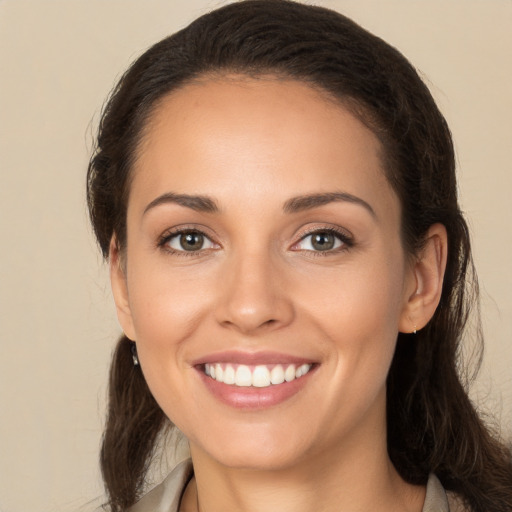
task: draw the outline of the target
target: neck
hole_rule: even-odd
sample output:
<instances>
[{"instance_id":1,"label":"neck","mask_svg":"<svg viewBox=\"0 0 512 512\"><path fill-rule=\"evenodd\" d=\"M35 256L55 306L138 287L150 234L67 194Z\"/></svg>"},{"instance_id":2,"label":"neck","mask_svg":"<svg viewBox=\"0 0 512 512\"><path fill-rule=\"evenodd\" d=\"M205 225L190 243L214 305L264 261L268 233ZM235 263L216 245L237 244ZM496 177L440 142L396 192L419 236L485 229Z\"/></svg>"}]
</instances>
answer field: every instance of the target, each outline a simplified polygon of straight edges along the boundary
<instances>
[{"instance_id":1,"label":"neck","mask_svg":"<svg viewBox=\"0 0 512 512\"><path fill-rule=\"evenodd\" d=\"M371 444L358 442L352 438L339 449L326 454L308 455L303 462L279 469L263 470L232 468L221 465L195 446L190 446L195 472L195 477L184 496L182 512L260 512L264 510L277 510L281 512L339 512L361 510L378 510L382 512L421 512L425 494L424 488L412 486L403 481L397 473L387 456L385 433L379 441ZM372 439L377 440L374 432Z\"/></svg>"}]
</instances>

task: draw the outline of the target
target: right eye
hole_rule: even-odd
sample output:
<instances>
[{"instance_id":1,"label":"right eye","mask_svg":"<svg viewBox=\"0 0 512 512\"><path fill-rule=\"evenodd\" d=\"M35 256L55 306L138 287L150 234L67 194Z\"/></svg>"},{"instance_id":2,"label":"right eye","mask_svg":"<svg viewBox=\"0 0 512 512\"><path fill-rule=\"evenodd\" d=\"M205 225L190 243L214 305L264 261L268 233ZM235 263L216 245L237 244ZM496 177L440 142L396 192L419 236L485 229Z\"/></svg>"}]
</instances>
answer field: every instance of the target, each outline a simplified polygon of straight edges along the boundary
<instances>
[{"instance_id":1,"label":"right eye","mask_svg":"<svg viewBox=\"0 0 512 512\"><path fill-rule=\"evenodd\" d=\"M164 239L162 245L167 247L176 252L197 252L203 250L215 248L216 246L204 233L194 230L188 230L175 233L168 236Z\"/></svg>"}]
</instances>

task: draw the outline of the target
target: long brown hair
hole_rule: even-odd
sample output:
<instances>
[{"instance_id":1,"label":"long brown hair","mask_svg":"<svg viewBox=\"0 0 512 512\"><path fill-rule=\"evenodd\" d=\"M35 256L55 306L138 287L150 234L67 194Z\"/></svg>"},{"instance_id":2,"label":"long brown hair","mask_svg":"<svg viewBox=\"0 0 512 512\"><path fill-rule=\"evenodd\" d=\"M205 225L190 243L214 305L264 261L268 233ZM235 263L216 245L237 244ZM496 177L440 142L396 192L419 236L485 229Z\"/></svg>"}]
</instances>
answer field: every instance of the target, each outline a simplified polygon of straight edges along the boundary
<instances>
[{"instance_id":1,"label":"long brown hair","mask_svg":"<svg viewBox=\"0 0 512 512\"><path fill-rule=\"evenodd\" d=\"M414 336L400 333L388 380L387 422L389 455L401 476L408 482L424 485L430 473L435 473L446 488L457 492L472 512L504 512L512 510L512 465L510 452L486 428L469 399L463 382L464 368L459 368L461 340L469 335L465 325L479 293L472 264L468 230L457 201L454 152L450 132L429 91L409 62L394 48L335 11L284 0L249 0L225 6L194 21L190 26L152 46L125 73L107 103L98 131L97 146L88 168L88 201L92 223L103 254L107 259L110 240L114 234L122 250L126 240L126 212L132 163L146 122L162 97L198 77L234 72L250 75L271 74L308 83L331 94L370 127L382 142L386 174L402 205L402 235L404 246L412 255L420 248L429 227L438 222L445 225L449 238L448 261L440 304L430 323ZM159 434L168 421L155 402L140 371L132 365L129 339L120 338L111 366L109 409L101 456L101 465L112 512L123 511L136 501L143 490L148 467ZM479 328L472 331L479 342Z\"/></svg>"}]
</instances>

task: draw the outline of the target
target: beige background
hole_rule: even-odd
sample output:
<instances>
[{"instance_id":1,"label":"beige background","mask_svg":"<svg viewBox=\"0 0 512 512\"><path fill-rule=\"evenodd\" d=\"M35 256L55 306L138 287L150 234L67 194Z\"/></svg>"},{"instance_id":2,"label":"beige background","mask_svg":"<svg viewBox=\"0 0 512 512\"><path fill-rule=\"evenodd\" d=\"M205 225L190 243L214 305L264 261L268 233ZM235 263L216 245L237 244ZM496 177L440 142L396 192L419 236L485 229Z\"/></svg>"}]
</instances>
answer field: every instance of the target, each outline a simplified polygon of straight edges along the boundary
<instances>
[{"instance_id":1,"label":"beige background","mask_svg":"<svg viewBox=\"0 0 512 512\"><path fill-rule=\"evenodd\" d=\"M0 0L0 507L1 512L33 512L91 510L90 501L102 493L96 461L103 417L106 375L109 356L118 329L113 310L106 273L88 227L84 196L85 168L102 102L124 68L145 48L218 3L205 0L184 1L76 0L46 1ZM316 2L339 9L402 50L425 75L454 132L458 157L463 207L469 216L483 294L483 314L487 345L484 367L473 395L483 407L501 415L503 430L512 436L512 209L511 205L512 67L512 0L328 0Z\"/></svg>"}]
</instances>

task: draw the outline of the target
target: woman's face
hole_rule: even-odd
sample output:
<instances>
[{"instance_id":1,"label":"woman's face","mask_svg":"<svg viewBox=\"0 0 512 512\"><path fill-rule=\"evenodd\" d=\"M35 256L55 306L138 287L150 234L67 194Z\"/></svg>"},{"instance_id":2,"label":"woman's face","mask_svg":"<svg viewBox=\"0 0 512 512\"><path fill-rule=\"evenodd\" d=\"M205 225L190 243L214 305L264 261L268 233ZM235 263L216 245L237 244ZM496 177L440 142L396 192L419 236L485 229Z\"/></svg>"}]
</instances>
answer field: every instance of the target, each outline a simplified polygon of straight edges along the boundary
<instances>
[{"instance_id":1,"label":"woman's face","mask_svg":"<svg viewBox=\"0 0 512 512\"><path fill-rule=\"evenodd\" d=\"M407 302L417 285L400 240L400 206L383 173L378 139L363 124L341 106L306 85L292 81L230 77L188 85L164 98L150 121L134 167L127 217L127 245L122 271L113 263L112 280L121 323L129 338L136 340L141 367L152 393L168 417L187 435L194 453L231 467L282 468L316 457L326 458L357 449L373 449L385 439L385 384L398 332L407 322Z\"/></svg>"}]
</instances>

